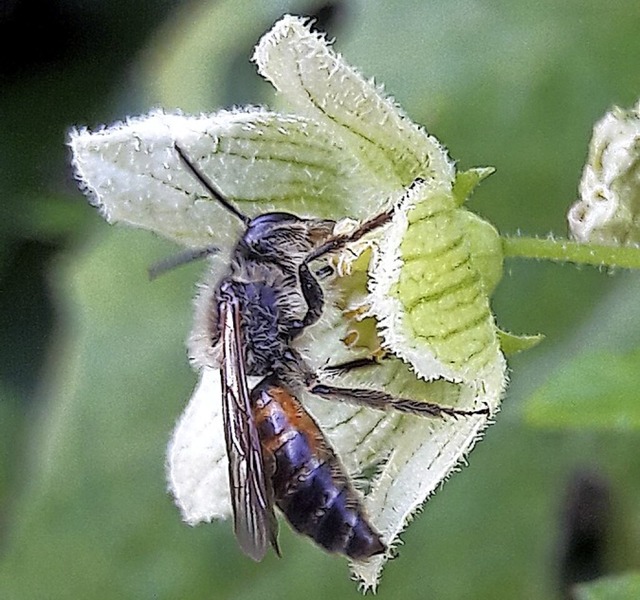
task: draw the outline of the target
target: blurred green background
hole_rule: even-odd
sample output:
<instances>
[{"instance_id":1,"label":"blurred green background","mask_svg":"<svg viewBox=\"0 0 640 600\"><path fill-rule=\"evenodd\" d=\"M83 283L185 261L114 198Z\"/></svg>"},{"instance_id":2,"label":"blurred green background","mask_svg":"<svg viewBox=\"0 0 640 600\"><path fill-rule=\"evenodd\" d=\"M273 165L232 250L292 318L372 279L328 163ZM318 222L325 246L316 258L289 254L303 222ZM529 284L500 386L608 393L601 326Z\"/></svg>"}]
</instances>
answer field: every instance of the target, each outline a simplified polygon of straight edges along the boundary
<instances>
[{"instance_id":1,"label":"blurred green background","mask_svg":"<svg viewBox=\"0 0 640 600\"><path fill-rule=\"evenodd\" d=\"M108 226L76 189L69 167L66 133L71 126L97 126L160 106L201 113L244 103L273 103L271 92L247 60L257 39L284 12L316 16L349 62L384 84L408 112L447 146L462 168L492 164L498 171L475 193L470 206L506 233L565 235L565 211L574 200L592 126L613 103L630 107L640 95L640 5L636 0L511 2L507 0L420 1L346 0L333 2L269 0L145 1L12 0L0 8L0 333L0 598L9 600L86 598L143 599L358 598L345 561L327 555L283 527L281 560L271 555L259 566L241 555L227 522L192 528L183 525L164 487L164 451L168 436L197 379L187 364L184 342L191 324L191 299L203 264L192 264L149 284L146 267L176 248L146 232ZM603 573L612 576L640 568L640 489L638 373L640 275L519 260L509 262L493 303L500 327L518 333L545 333L543 344L510 360L511 384L500 417L470 457L470 466L452 478L405 532L398 559L387 565L379 592L380 598L506 599L564 598L570 581ZM640 598L638 578L580 589L579 598Z\"/></svg>"}]
</instances>

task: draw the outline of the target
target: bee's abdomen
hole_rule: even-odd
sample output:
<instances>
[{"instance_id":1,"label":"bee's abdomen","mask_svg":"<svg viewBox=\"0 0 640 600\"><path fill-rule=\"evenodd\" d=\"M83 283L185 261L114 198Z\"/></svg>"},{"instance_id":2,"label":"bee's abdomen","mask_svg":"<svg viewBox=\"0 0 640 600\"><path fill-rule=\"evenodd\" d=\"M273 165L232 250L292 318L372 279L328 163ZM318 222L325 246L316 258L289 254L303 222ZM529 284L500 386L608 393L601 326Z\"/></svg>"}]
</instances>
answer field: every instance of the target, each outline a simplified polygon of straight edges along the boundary
<instances>
[{"instance_id":1,"label":"bee's abdomen","mask_svg":"<svg viewBox=\"0 0 640 600\"><path fill-rule=\"evenodd\" d=\"M255 389L252 396L255 416L262 445L266 472L270 473L275 502L295 529L313 539L328 551L344 554L353 559L362 560L385 551L385 547L378 534L368 522L358 497L340 463L333 453L319 428L295 397L282 387L273 383L265 382Z\"/></svg>"}]
</instances>

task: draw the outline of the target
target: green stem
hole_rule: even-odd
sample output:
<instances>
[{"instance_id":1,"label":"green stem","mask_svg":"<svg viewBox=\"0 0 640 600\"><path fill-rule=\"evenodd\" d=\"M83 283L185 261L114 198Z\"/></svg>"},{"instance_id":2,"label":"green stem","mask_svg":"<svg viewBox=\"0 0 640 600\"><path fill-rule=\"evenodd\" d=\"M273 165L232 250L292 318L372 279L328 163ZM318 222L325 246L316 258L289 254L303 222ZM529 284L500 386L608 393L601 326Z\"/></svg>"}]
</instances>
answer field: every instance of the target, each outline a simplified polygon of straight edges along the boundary
<instances>
[{"instance_id":1,"label":"green stem","mask_svg":"<svg viewBox=\"0 0 640 600\"><path fill-rule=\"evenodd\" d=\"M555 239L546 239L516 236L518 237L502 237L503 252L505 257L518 257L576 263L613 268L640 269L640 248L628 247L622 247L580 243L561 238Z\"/></svg>"}]
</instances>

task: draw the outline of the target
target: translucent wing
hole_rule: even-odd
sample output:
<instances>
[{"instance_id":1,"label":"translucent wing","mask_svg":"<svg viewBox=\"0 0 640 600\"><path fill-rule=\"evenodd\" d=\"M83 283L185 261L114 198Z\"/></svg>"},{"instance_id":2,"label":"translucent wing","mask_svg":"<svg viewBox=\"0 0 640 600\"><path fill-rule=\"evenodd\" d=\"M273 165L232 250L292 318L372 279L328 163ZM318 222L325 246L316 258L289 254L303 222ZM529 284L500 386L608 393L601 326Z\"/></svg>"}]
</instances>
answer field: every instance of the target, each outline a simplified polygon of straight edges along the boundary
<instances>
[{"instance_id":1,"label":"translucent wing","mask_svg":"<svg viewBox=\"0 0 640 600\"><path fill-rule=\"evenodd\" d=\"M235 298L229 296L219 307L223 354L222 375L223 416L226 444L229 462L229 478L235 533L242 550L257 562L263 559L269 543L277 550L277 523L273 509L271 485L265 476L260 440L251 410L242 345L239 304Z\"/></svg>"}]
</instances>

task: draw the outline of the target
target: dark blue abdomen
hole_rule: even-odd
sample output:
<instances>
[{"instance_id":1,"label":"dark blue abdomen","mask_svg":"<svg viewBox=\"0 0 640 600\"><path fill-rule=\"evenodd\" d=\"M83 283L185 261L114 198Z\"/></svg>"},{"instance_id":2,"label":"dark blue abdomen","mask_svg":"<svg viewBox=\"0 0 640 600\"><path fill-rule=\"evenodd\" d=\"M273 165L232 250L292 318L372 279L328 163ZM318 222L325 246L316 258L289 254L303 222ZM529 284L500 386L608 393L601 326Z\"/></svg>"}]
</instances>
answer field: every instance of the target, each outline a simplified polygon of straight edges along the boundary
<instances>
[{"instance_id":1,"label":"dark blue abdomen","mask_svg":"<svg viewBox=\"0 0 640 600\"><path fill-rule=\"evenodd\" d=\"M275 381L263 381L252 393L252 404L262 446L266 472L270 473L275 502L295 529L311 538L328 551L344 554L355 560L362 560L386 551L378 533L368 523L359 499L341 465L315 422L293 395Z\"/></svg>"}]
</instances>

